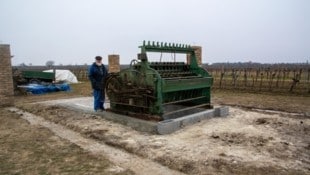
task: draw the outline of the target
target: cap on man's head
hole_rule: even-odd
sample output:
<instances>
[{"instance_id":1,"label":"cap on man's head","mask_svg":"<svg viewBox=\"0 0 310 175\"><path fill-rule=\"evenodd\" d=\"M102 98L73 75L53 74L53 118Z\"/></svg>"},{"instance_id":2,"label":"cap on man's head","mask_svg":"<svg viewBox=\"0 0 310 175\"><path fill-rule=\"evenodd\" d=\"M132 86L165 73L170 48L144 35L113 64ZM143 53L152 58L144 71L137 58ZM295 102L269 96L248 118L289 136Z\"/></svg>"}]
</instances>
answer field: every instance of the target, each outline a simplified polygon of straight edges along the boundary
<instances>
[{"instance_id":1,"label":"cap on man's head","mask_svg":"<svg viewBox=\"0 0 310 175\"><path fill-rule=\"evenodd\" d=\"M102 60L102 57L100 56L96 56L95 59L98 60Z\"/></svg>"}]
</instances>

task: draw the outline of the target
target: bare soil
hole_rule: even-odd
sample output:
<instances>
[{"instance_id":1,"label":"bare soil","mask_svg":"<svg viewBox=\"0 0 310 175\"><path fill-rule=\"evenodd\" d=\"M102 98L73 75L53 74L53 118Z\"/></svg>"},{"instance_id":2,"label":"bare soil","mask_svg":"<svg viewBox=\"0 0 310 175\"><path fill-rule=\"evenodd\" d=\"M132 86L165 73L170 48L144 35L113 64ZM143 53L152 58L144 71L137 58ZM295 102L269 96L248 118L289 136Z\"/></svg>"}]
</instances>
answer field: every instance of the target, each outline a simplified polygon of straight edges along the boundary
<instances>
[{"instance_id":1,"label":"bare soil","mask_svg":"<svg viewBox=\"0 0 310 175\"><path fill-rule=\"evenodd\" d=\"M240 91L218 90L212 90L212 102L215 104L227 105L232 106L242 107L248 109L259 109L272 110L288 112L293 113L300 113L305 115L310 116L310 94L306 96L304 95L298 95L291 93L282 94L262 93L249 93Z\"/></svg>"},{"instance_id":2,"label":"bare soil","mask_svg":"<svg viewBox=\"0 0 310 175\"><path fill-rule=\"evenodd\" d=\"M28 112L26 112L17 108L11 107L6 110L19 114L23 119L27 121L32 125L39 125L52 131L55 135L68 141L78 146L84 150L98 157L103 156L115 164L113 167L109 167L106 171L111 172L123 172L127 169L131 170L135 174L139 174L143 175L145 174L160 175L164 174L175 175L180 175L183 173L167 168L167 167L148 159L141 158L133 154L128 153L124 150L109 146L103 143L99 143L98 141L84 137L78 132L73 131L60 125L53 122L48 121L41 117ZM96 173L91 171L89 173L91 174Z\"/></svg>"},{"instance_id":3,"label":"bare soil","mask_svg":"<svg viewBox=\"0 0 310 175\"><path fill-rule=\"evenodd\" d=\"M24 120L20 118L19 114L9 112L5 109L0 109L0 174L78 174L132 174L131 171L124 169L121 171L116 172L111 169L115 166L104 156L98 156L91 154L74 144L55 135L47 129L38 125L31 125Z\"/></svg>"},{"instance_id":4,"label":"bare soil","mask_svg":"<svg viewBox=\"0 0 310 175\"><path fill-rule=\"evenodd\" d=\"M89 96L91 92L88 83L73 85L71 93L59 93L37 96L21 96L16 98L16 106L58 124L82 134L86 137L110 145L141 157L155 161L172 169L188 174L294 174L310 174L310 122L309 111L310 101L309 97L289 95L256 94L226 91L216 91L212 93L214 105L223 104L230 106L230 115L225 118L213 118L185 128L169 135L153 135L136 131L128 127L102 119L99 116L72 111L59 106L48 106L31 103L47 100L85 96ZM14 142L18 142L18 136ZM266 110L273 110L272 112Z\"/></svg>"},{"instance_id":5,"label":"bare soil","mask_svg":"<svg viewBox=\"0 0 310 175\"><path fill-rule=\"evenodd\" d=\"M195 125L188 127L169 135L153 135L146 133L142 133L125 126L105 120L97 116L75 112L59 106L41 106L30 104L19 107L41 116L46 119L62 125L81 133L85 136L115 147L126 150L126 151L158 162L173 169L189 174L306 174L310 173L310 118L303 116L295 117L289 114L272 114L250 111L246 111L239 108L230 107L230 116L226 118L215 118L203 121Z\"/></svg>"}]
</instances>

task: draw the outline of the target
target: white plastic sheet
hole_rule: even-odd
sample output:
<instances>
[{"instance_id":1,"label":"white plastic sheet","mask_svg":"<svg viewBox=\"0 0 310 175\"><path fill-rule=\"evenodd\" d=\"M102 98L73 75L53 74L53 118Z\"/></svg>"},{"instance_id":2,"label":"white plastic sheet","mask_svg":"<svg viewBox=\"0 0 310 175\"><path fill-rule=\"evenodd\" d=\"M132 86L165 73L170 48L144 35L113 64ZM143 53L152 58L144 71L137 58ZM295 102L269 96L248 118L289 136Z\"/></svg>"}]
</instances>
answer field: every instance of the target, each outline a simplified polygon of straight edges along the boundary
<instances>
[{"instance_id":1,"label":"white plastic sheet","mask_svg":"<svg viewBox=\"0 0 310 175\"><path fill-rule=\"evenodd\" d=\"M55 76L56 82L61 81L63 81L69 83L78 83L77 77L69 70L62 70L56 69L55 72L56 75ZM42 71L45 72L53 72L53 70L51 69L49 70Z\"/></svg>"}]
</instances>

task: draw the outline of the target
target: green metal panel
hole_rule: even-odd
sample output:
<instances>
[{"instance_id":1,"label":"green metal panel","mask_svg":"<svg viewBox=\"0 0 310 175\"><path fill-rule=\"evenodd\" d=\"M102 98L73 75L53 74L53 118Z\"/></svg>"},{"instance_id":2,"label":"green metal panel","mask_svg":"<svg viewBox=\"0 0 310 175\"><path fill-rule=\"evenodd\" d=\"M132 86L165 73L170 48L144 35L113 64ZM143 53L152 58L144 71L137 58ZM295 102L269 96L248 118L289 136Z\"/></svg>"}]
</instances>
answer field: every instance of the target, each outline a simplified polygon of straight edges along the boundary
<instances>
[{"instance_id":1,"label":"green metal panel","mask_svg":"<svg viewBox=\"0 0 310 175\"><path fill-rule=\"evenodd\" d=\"M212 79L210 78L196 78L194 79L183 79L169 80L165 80L163 84L162 92L170 92L184 90L198 89L208 87L210 87Z\"/></svg>"},{"instance_id":2,"label":"green metal panel","mask_svg":"<svg viewBox=\"0 0 310 175\"><path fill-rule=\"evenodd\" d=\"M24 78L31 79L41 79L50 80L54 80L55 76L55 73L49 72L33 71L22 71L22 75Z\"/></svg>"}]
</instances>

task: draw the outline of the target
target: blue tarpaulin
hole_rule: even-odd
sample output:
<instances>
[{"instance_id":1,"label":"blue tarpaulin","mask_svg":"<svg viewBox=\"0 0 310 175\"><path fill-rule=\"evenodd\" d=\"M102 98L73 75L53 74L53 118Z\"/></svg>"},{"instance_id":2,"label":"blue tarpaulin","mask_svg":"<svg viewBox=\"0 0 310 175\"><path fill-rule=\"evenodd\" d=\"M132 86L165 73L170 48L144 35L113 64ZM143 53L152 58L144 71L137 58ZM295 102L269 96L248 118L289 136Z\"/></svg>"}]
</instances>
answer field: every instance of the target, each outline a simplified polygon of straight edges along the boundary
<instances>
[{"instance_id":1,"label":"blue tarpaulin","mask_svg":"<svg viewBox=\"0 0 310 175\"><path fill-rule=\"evenodd\" d=\"M18 87L24 88L27 92L31 92L33 94L43 94L52 92L63 91L69 91L71 90L70 86L66 83L62 83L64 84L55 84L43 85L35 84L31 84L20 86Z\"/></svg>"}]
</instances>

